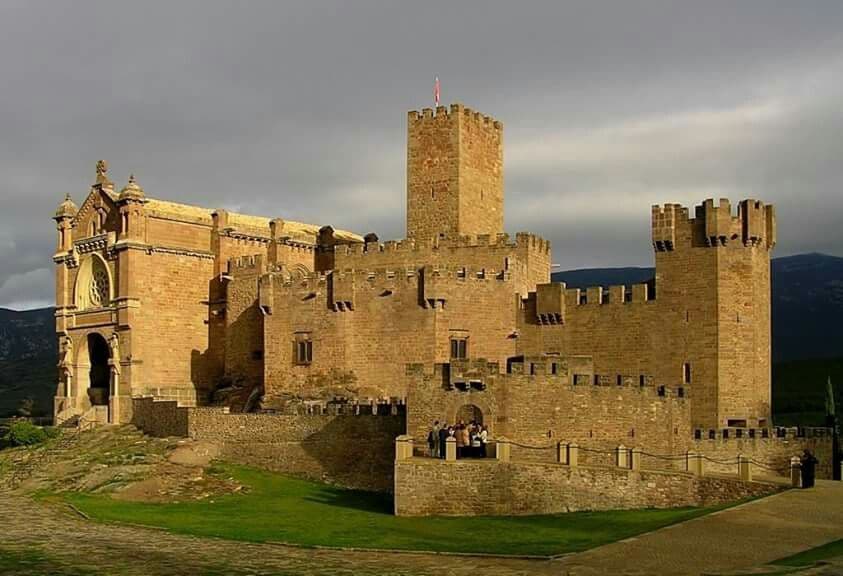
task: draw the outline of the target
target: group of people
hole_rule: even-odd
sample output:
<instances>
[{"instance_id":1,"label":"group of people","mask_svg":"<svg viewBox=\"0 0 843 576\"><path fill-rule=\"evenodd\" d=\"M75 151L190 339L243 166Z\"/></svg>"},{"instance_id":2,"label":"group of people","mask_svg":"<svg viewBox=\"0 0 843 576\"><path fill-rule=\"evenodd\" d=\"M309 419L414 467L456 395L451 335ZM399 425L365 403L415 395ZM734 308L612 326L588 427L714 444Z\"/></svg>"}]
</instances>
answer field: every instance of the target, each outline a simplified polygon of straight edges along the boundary
<instances>
[{"instance_id":1,"label":"group of people","mask_svg":"<svg viewBox=\"0 0 843 576\"><path fill-rule=\"evenodd\" d=\"M446 449L448 438L454 438L456 447L456 458L485 458L487 454L487 447L489 435L487 426L472 421L467 424L461 420L457 423L452 425L441 423L437 419L429 431L427 439L430 457L446 459Z\"/></svg>"}]
</instances>

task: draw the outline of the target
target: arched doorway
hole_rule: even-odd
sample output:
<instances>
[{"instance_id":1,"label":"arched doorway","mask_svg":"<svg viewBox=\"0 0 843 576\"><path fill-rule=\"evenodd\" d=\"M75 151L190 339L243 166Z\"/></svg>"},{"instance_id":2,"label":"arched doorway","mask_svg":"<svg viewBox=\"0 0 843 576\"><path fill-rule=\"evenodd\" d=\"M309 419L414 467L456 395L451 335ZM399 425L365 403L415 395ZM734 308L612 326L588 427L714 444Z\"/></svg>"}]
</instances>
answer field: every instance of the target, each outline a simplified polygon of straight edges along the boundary
<instances>
[{"instance_id":1,"label":"arched doorway","mask_svg":"<svg viewBox=\"0 0 843 576\"><path fill-rule=\"evenodd\" d=\"M461 421L467 423L474 422L478 424L483 424L483 412L479 407L473 404L465 404L457 410L455 422L459 422Z\"/></svg>"},{"instance_id":2,"label":"arched doorway","mask_svg":"<svg viewBox=\"0 0 843 576\"><path fill-rule=\"evenodd\" d=\"M103 336L97 333L92 333L87 336L88 358L90 367L89 372L89 386L87 392L91 405L108 405L110 392L110 381L111 373L109 364L110 350L108 343Z\"/></svg>"}]
</instances>

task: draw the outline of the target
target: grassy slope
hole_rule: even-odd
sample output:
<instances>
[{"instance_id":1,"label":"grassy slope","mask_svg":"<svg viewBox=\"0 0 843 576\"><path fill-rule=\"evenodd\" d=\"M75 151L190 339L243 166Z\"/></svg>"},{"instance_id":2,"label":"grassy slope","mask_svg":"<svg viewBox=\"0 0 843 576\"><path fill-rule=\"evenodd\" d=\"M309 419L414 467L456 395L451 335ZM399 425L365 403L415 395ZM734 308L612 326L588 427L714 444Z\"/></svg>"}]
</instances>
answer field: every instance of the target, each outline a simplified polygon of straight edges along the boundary
<instances>
[{"instance_id":1,"label":"grassy slope","mask_svg":"<svg viewBox=\"0 0 843 576\"><path fill-rule=\"evenodd\" d=\"M66 493L66 499L96 520L133 523L163 527L178 533L251 541L283 541L300 545L533 555L550 555L583 550L708 513L711 509L646 510L564 514L547 516L460 518L409 518L392 516L390 497L377 494L344 490L316 483L297 480L249 468L226 465L219 471L233 476L250 487L249 493L225 496L216 500L161 504L119 501L100 494Z\"/></svg>"}]
</instances>

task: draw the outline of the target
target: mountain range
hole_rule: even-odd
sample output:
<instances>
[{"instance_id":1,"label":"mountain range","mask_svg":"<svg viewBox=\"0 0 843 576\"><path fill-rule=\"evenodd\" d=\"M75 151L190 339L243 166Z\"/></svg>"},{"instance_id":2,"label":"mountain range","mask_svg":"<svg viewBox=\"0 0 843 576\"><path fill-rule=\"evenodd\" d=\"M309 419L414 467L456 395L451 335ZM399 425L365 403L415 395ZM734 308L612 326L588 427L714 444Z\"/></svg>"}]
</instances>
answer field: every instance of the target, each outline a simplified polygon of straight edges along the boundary
<instances>
[{"instance_id":1,"label":"mountain range","mask_svg":"<svg viewBox=\"0 0 843 576\"><path fill-rule=\"evenodd\" d=\"M843 258L813 253L772 259L772 305L774 409L779 398L778 412L815 412L820 409L825 382L821 375L841 376L834 381L837 388L843 385L843 334ZM50 413L57 377L56 369L57 351L53 308L22 311L0 309L0 417L14 413L25 398L34 400L36 412ZM552 280L566 282L569 288L641 283L653 277L653 268L603 268L574 270L553 273ZM812 374L809 382L805 382L807 374Z\"/></svg>"}]
</instances>

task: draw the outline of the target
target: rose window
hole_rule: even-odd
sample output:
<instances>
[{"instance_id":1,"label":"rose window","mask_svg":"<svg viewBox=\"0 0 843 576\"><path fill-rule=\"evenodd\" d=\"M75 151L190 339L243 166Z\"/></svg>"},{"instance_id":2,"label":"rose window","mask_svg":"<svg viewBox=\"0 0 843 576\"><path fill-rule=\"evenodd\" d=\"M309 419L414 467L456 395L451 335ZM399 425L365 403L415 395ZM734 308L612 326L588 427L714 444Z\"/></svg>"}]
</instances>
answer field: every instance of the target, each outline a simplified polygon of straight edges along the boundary
<instances>
[{"instance_id":1,"label":"rose window","mask_svg":"<svg viewBox=\"0 0 843 576\"><path fill-rule=\"evenodd\" d=\"M90 285L89 300L92 307L101 307L108 304L109 298L109 282L107 273L102 269L93 271Z\"/></svg>"}]
</instances>

